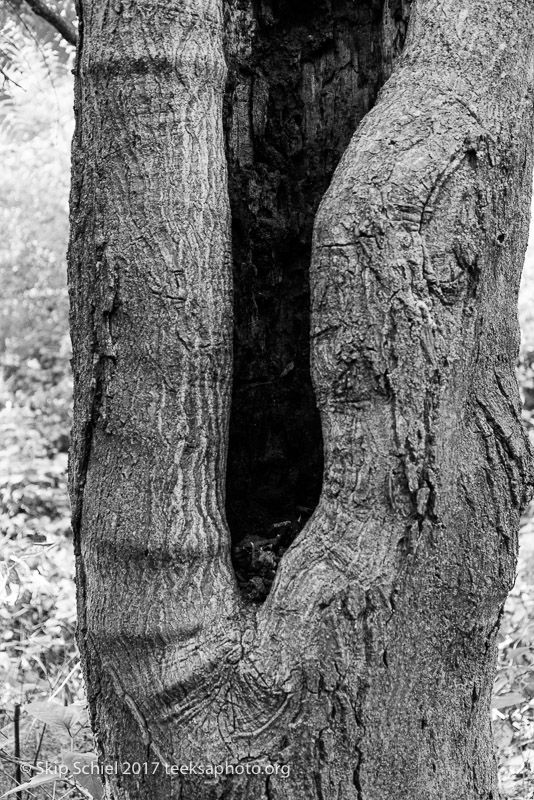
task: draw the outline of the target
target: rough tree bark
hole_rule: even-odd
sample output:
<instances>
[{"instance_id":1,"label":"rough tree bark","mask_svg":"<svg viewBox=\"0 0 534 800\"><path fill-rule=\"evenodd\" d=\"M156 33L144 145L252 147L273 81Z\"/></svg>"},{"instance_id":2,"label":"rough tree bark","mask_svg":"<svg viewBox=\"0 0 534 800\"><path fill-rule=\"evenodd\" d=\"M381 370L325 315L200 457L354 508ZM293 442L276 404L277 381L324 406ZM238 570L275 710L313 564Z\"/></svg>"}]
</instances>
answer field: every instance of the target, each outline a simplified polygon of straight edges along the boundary
<instances>
[{"instance_id":1,"label":"rough tree bark","mask_svg":"<svg viewBox=\"0 0 534 800\"><path fill-rule=\"evenodd\" d=\"M325 464L321 497L313 516L280 563L273 589L262 605L247 604L240 594L232 568L224 505L230 390L232 321L229 191L239 164L227 180L223 135L223 104L226 74L221 0L125 0L110 4L81 0L70 258L75 395L71 481L79 595L79 638L95 730L105 762L157 762L155 773L110 775L107 793L118 800L244 798L342 800L489 800L498 796L488 717L496 634L503 601L514 579L517 522L532 480L529 449L520 424L514 365L518 339L515 306L526 235L532 164L534 20L527 0L415 0L403 57L349 144L318 211L313 236L311 341L312 377L323 430ZM227 8L227 54L253 48L261 12L239 2ZM380 75L386 79L405 20L392 4L383 8ZM242 773L215 778L198 774L166 775L165 765L197 763L241 765ZM255 248L239 240L236 268ZM234 220L239 217L239 191L233 192Z\"/></svg>"}]
</instances>

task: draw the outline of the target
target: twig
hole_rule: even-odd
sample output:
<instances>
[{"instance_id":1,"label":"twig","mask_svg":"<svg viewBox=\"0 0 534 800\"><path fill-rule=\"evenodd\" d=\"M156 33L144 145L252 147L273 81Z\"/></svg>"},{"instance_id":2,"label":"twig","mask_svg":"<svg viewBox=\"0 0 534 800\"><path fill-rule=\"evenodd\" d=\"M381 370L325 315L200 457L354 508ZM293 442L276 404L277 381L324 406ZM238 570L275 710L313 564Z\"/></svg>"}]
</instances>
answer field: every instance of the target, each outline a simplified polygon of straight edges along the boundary
<instances>
[{"instance_id":1,"label":"twig","mask_svg":"<svg viewBox=\"0 0 534 800\"><path fill-rule=\"evenodd\" d=\"M15 702L14 709L14 755L17 760L15 771L15 780L19 786L22 782L22 776L20 760L20 704Z\"/></svg>"},{"instance_id":2,"label":"twig","mask_svg":"<svg viewBox=\"0 0 534 800\"><path fill-rule=\"evenodd\" d=\"M42 0L26 0L27 4L35 14L41 17L54 27L69 44L76 46L78 38L77 32L74 26L66 20L61 17L60 14L51 8Z\"/></svg>"},{"instance_id":3,"label":"twig","mask_svg":"<svg viewBox=\"0 0 534 800\"><path fill-rule=\"evenodd\" d=\"M2 69L0 67L0 73L4 79L4 81L6 81L12 83L20 89L24 88L22 87Z\"/></svg>"},{"instance_id":4,"label":"twig","mask_svg":"<svg viewBox=\"0 0 534 800\"><path fill-rule=\"evenodd\" d=\"M46 722L43 726L40 736L33 764L36 768L37 762L39 759L39 757L42 745L43 740L47 725L46 726Z\"/></svg>"},{"instance_id":5,"label":"twig","mask_svg":"<svg viewBox=\"0 0 534 800\"><path fill-rule=\"evenodd\" d=\"M77 670L81 667L78 661L60 685L53 690L48 699L50 700L57 696Z\"/></svg>"}]
</instances>

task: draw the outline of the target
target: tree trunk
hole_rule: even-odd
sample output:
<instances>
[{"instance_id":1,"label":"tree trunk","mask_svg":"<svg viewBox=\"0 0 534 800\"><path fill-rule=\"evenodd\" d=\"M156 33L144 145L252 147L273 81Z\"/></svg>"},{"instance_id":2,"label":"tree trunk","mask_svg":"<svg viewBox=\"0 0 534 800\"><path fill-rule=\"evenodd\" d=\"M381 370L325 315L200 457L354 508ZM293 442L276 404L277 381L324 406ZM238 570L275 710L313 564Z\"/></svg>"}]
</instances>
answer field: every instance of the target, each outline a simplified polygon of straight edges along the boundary
<instances>
[{"instance_id":1,"label":"tree trunk","mask_svg":"<svg viewBox=\"0 0 534 800\"><path fill-rule=\"evenodd\" d=\"M81 2L70 255L75 412L71 480L79 598L79 639L93 720L104 763L123 765L107 778L108 796L120 800L311 800L489 800L498 796L488 713L499 616L514 575L518 522L532 479L528 442L521 428L514 364L518 343L516 305L522 255L526 246L532 165L534 21L525 0L415 0L401 59L408 4L365 5L313 3L313 15L296 3L269 30L268 2L252 13L243 1L227 7L226 50L230 71L224 116L223 13L220 0ZM246 603L235 581L224 509L232 340L229 186L232 200L236 276L283 256L281 285L293 287L301 310L306 286L291 270L303 271L316 202L328 181L343 141L375 100L372 91L356 112L321 107L328 70L306 56L291 74L303 102L299 124L280 94L311 26L340 44L354 43L351 60L381 48L367 76L375 91L396 64L396 69L349 144L316 215L311 266L311 372L325 443L320 504L281 561L272 590L263 604ZM237 286L237 412L273 419L257 405L265 391L270 404L294 418L294 396L279 385L246 396L246 347L271 349L265 319L246 317L250 290ZM231 483L248 486L239 462L266 445L246 446L246 424L236 419ZM287 195L246 211L247 199L274 185L277 162ZM290 125L301 126L303 169L284 152ZM320 153L340 125L319 119L349 119L319 168ZM283 119L282 157L274 155L275 119ZM278 370L291 355L288 334L275 358ZM357 82L333 91L333 97L358 98ZM257 77L265 38L271 37L263 82ZM310 389L296 394L313 418ZM318 436L308 451L320 463ZM269 156L250 155L264 141ZM279 312L285 330L294 312ZM303 460L295 455L295 471L305 475ZM227 180L223 119L231 174ZM244 90L248 62L255 78Z\"/></svg>"}]
</instances>

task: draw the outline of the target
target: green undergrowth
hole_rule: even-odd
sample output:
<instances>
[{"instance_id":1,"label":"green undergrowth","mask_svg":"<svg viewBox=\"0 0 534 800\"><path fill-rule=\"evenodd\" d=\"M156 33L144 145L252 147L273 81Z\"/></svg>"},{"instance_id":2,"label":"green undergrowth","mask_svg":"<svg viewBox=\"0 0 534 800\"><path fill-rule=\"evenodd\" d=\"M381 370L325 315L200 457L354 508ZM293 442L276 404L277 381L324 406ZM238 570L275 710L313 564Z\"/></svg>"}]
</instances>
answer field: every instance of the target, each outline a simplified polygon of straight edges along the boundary
<instances>
[{"instance_id":1,"label":"green undergrowth","mask_svg":"<svg viewBox=\"0 0 534 800\"><path fill-rule=\"evenodd\" d=\"M57 448L59 423L54 414L49 422L41 409L32 404L28 396L24 405L17 404L14 393L4 389L0 411L0 524L1 549L0 576L0 791L5 792L15 787L18 779L43 777L61 761L61 752L92 751L92 743L86 717L85 700L75 639L76 613L74 583L74 568L66 482L67 454ZM44 784L25 793L25 797L87 797L71 783ZM76 723L71 729L63 723L66 708ZM68 427L63 426L63 434L68 437ZM46 704L44 711L37 704Z\"/></svg>"},{"instance_id":2,"label":"green undergrowth","mask_svg":"<svg viewBox=\"0 0 534 800\"><path fill-rule=\"evenodd\" d=\"M0 2L0 62L3 84L0 88L0 425L0 796L25 780L25 790L13 796L62 799L98 796L98 789L82 779L74 783L72 758L90 759L93 744L87 720L83 687L74 637L76 620L73 559L66 480L72 393L65 259L68 230L69 152L72 127L72 66L67 55L51 41L41 40L26 19L23 27L6 13L6 5ZM64 780L54 782L54 764Z\"/></svg>"}]
</instances>

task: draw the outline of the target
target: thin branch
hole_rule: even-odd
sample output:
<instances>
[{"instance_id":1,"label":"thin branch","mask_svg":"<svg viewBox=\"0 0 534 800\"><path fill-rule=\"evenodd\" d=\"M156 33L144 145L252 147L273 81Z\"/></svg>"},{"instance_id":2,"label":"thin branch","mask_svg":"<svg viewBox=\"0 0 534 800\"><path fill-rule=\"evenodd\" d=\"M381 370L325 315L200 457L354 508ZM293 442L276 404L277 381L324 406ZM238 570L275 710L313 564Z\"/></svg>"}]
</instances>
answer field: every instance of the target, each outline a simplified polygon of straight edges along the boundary
<instances>
[{"instance_id":1,"label":"thin branch","mask_svg":"<svg viewBox=\"0 0 534 800\"><path fill-rule=\"evenodd\" d=\"M27 4L35 14L41 17L54 27L69 44L76 46L78 38L77 32L74 26L66 20L61 17L60 14L51 8L42 0L26 0Z\"/></svg>"},{"instance_id":2,"label":"thin branch","mask_svg":"<svg viewBox=\"0 0 534 800\"><path fill-rule=\"evenodd\" d=\"M6 83L11 83L18 87L19 89L23 89L23 87L19 84L12 78L1 68L0 69L0 75L3 77L4 81L4 87Z\"/></svg>"},{"instance_id":3,"label":"thin branch","mask_svg":"<svg viewBox=\"0 0 534 800\"><path fill-rule=\"evenodd\" d=\"M18 786L22 783L22 774L20 760L20 704L15 702L14 711L14 755L17 762L15 770L15 779Z\"/></svg>"}]
</instances>

